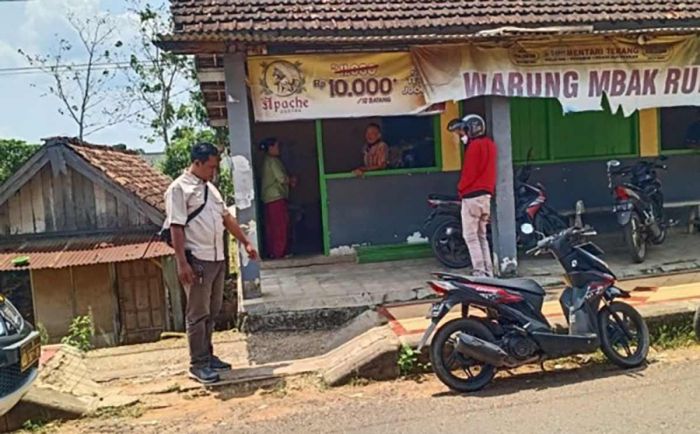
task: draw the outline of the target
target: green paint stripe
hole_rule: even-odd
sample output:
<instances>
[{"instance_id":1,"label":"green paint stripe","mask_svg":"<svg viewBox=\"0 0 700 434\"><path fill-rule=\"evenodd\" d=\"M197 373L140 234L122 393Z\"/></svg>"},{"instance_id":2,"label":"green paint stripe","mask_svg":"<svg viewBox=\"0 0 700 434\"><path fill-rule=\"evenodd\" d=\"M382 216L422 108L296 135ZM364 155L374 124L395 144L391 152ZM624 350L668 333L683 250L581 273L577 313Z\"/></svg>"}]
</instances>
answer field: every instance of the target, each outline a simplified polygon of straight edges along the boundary
<instances>
[{"instance_id":1,"label":"green paint stripe","mask_svg":"<svg viewBox=\"0 0 700 434\"><path fill-rule=\"evenodd\" d=\"M418 243L416 244L403 244L391 245L365 246L357 247L356 249L358 264L394 261L411 259L430 258L433 254L429 243Z\"/></svg>"},{"instance_id":2,"label":"green paint stripe","mask_svg":"<svg viewBox=\"0 0 700 434\"><path fill-rule=\"evenodd\" d=\"M436 173L442 171L437 167L430 167L428 168L418 168L396 169L376 171L369 171L364 173L363 177L373 177L383 176L404 175L421 174L432 173ZM357 176L352 173L335 173L333 174L328 174L324 175L327 180L340 179L348 179L357 178Z\"/></svg>"},{"instance_id":3,"label":"green paint stripe","mask_svg":"<svg viewBox=\"0 0 700 434\"><path fill-rule=\"evenodd\" d=\"M327 178L325 174L324 145L323 147L323 130L321 120L315 120L315 127L318 163L321 209L323 243L324 255L330 255L330 242L329 217L327 183Z\"/></svg>"}]
</instances>

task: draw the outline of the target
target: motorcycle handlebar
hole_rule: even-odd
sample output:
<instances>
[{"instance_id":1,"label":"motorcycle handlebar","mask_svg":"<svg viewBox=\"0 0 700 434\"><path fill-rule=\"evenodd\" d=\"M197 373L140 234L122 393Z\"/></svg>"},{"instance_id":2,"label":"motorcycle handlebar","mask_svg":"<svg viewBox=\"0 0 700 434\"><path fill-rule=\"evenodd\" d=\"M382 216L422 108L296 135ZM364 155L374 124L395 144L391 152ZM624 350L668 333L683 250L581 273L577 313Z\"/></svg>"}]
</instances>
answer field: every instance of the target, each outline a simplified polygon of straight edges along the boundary
<instances>
[{"instance_id":1,"label":"motorcycle handlebar","mask_svg":"<svg viewBox=\"0 0 700 434\"><path fill-rule=\"evenodd\" d=\"M558 239L573 236L593 236L597 235L597 231L593 228L589 226L585 226L581 228L573 227L564 230L556 234L548 236L538 241L536 247L533 248L526 251L528 255L534 254L536 256L549 249L554 242Z\"/></svg>"}]
</instances>

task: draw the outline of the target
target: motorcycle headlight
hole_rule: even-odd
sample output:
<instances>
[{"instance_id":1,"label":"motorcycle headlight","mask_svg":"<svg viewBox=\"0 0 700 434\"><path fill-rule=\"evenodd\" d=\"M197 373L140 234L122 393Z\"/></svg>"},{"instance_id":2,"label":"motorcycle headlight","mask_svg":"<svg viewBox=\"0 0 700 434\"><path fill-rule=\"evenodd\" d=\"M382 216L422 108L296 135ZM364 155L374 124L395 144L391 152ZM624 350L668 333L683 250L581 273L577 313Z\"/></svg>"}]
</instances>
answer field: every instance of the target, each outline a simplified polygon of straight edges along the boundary
<instances>
[{"instance_id":1,"label":"motorcycle headlight","mask_svg":"<svg viewBox=\"0 0 700 434\"><path fill-rule=\"evenodd\" d=\"M0 295L0 336L9 335L17 332L21 330L23 323L23 319L21 315L8 299Z\"/></svg>"}]
</instances>

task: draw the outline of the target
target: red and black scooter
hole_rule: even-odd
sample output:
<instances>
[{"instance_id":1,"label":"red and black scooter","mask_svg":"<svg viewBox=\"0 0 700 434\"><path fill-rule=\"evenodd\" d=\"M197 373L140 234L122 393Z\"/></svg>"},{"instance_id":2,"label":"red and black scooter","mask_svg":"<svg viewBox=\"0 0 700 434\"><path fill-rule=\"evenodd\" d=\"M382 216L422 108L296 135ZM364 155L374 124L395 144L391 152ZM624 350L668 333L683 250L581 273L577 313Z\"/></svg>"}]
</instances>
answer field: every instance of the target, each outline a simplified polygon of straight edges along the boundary
<instances>
[{"instance_id":1,"label":"red and black scooter","mask_svg":"<svg viewBox=\"0 0 700 434\"><path fill-rule=\"evenodd\" d=\"M536 281L529 279L500 279L464 276L439 272L429 284L433 290L442 296L441 300L433 305L429 313L431 322L419 345L419 350L426 345L432 334L437 329L430 345L430 357L434 371L440 380L450 388L459 392L472 392L485 387L492 379L498 369L507 369L530 363L577 354L593 353L600 348L609 360L624 368L637 367L645 361L650 345L649 331L641 315L630 305L616 300L629 297L629 293L615 286L616 276L599 257L603 252L586 238L596 234L590 227L572 227L554 235L542 238L529 253L551 253L563 267L569 284L560 297L561 308L569 324L568 334L560 334L553 329L542 313L545 291ZM461 308L462 317L438 326L444 317L457 305ZM524 224L522 230L526 233L532 233L532 225ZM481 315L471 315L476 311L482 311Z\"/></svg>"},{"instance_id":2,"label":"red and black scooter","mask_svg":"<svg viewBox=\"0 0 700 434\"><path fill-rule=\"evenodd\" d=\"M423 231L430 239L431 247L436 258L445 266L451 268L465 268L471 265L470 256L462 235L461 212L461 202L457 196L433 194L428 197L428 205L433 210L423 225ZM568 227L563 218L553 209L547 205L547 194L543 185L539 183L531 184L529 180L532 172L532 167L529 163L530 156L528 153L528 162L517 171L515 178L515 203L516 223L518 227L526 223L531 224L537 231L548 236ZM517 241L519 246L525 249L533 248L537 241L536 236L516 231L518 237Z\"/></svg>"}]
</instances>

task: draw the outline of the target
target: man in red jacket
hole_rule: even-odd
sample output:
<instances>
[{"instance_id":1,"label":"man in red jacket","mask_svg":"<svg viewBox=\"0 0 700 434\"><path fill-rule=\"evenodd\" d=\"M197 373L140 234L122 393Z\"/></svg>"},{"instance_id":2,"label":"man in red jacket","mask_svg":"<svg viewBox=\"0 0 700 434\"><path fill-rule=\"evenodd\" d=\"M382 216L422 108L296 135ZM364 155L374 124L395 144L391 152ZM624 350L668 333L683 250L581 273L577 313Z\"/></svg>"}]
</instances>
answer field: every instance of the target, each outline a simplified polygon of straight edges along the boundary
<instances>
[{"instance_id":1,"label":"man in red jacket","mask_svg":"<svg viewBox=\"0 0 700 434\"><path fill-rule=\"evenodd\" d=\"M486 125L484 120L480 115L470 114L461 119L455 119L448 124L448 130L459 135L461 141L465 146L464 162L458 187L459 195L462 201L461 215L463 230L463 236L468 247L475 276L493 276L493 266L490 249L487 238L487 228L490 218L491 197L495 194L496 180L497 150L496 144L486 135Z\"/></svg>"}]
</instances>

